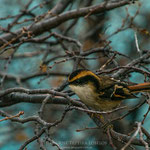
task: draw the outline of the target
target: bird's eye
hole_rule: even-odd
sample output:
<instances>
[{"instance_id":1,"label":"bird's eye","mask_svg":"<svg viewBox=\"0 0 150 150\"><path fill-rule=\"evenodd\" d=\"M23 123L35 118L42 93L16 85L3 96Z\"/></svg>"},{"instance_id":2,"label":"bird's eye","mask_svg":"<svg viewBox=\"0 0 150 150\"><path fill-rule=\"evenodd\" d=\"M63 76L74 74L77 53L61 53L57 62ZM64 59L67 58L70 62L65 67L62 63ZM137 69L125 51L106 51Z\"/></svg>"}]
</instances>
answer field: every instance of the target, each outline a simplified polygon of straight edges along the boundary
<instances>
[{"instance_id":1,"label":"bird's eye","mask_svg":"<svg viewBox=\"0 0 150 150\"><path fill-rule=\"evenodd\" d=\"M79 80L78 78L76 81L77 84L80 84L81 82L80 78Z\"/></svg>"}]
</instances>

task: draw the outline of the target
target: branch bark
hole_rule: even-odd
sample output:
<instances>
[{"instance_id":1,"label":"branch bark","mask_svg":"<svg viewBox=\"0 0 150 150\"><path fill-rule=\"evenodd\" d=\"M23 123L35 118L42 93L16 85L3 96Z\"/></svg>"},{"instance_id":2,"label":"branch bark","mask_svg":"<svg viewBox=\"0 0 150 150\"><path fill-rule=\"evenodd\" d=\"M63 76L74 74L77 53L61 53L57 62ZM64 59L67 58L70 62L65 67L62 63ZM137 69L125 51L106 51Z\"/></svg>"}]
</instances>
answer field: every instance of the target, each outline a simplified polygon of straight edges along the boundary
<instances>
[{"instance_id":1,"label":"branch bark","mask_svg":"<svg viewBox=\"0 0 150 150\"><path fill-rule=\"evenodd\" d=\"M32 33L32 35L36 36L42 34L42 33L50 30L55 27L56 27L62 23L71 19L75 19L76 18L85 16L89 14L90 12L90 15L101 13L103 12L117 8L131 3L132 2L134 2L131 0L123 0L125 1L107 2L107 3L105 2L101 3L101 4L88 7L82 8L76 10L68 11L66 12L51 18L52 17L45 19L47 20L43 20L40 22L36 23L29 26L23 27L23 28L27 30L27 31ZM20 38L28 35L26 33L22 34L22 29L20 29L16 31L15 30L14 34L10 33L5 34L1 36L0 37L0 46L1 46L7 42L11 41L12 39L12 43L16 43L22 39ZM21 35L21 37L15 38L19 35Z\"/></svg>"}]
</instances>

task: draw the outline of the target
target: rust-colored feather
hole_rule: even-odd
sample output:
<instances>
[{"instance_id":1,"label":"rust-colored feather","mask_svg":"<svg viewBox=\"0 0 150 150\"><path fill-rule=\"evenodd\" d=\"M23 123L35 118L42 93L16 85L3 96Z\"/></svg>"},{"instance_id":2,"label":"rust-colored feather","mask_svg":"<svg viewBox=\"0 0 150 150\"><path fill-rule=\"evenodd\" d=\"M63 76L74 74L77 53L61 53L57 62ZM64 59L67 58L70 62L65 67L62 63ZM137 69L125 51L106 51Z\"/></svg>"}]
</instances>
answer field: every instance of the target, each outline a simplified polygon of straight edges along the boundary
<instances>
[{"instance_id":1,"label":"rust-colored feather","mask_svg":"<svg viewBox=\"0 0 150 150\"><path fill-rule=\"evenodd\" d=\"M150 91L150 82L146 82L148 83L141 83L136 85L128 86L128 87L131 91L132 93L136 93L141 92Z\"/></svg>"}]
</instances>

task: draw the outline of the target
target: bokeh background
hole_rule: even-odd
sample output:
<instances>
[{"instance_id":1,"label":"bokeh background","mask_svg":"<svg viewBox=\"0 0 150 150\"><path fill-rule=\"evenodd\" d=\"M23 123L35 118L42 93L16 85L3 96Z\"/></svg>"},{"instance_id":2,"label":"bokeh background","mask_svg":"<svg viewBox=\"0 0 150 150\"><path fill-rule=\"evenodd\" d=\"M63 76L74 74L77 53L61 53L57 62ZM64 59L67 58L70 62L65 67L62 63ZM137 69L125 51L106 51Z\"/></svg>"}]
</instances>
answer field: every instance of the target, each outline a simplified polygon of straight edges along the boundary
<instances>
[{"instance_id":1,"label":"bokeh background","mask_svg":"<svg viewBox=\"0 0 150 150\"><path fill-rule=\"evenodd\" d=\"M112 50L117 51L128 56L131 60L139 57L135 42L135 33L138 40L139 46L141 50L148 50L150 47L150 28L149 24L150 20L150 4L149 0L140 0L138 2L85 18L79 18L68 21L51 30L51 32L55 32L70 37L79 41L83 44L83 52L91 48L102 46L108 42ZM64 46L70 52L78 52L76 44L67 41L59 42L62 41L55 37L51 37L45 42L38 43L34 42L28 42L24 43L16 49L11 48L2 54L0 56L0 80L2 81L0 87L1 90L14 87L23 87L31 89L35 89L56 88L66 80L69 73L72 72L73 66L73 60L58 63L65 58ZM83 149L90 149L94 150L103 149L113 149L108 144L106 138L101 136L98 131L93 129L80 132L75 131L86 127L94 127L96 126L92 120L83 112L76 111L74 110L69 113L61 124L59 124L56 128L52 128L50 132L50 137L54 139L60 146L65 147L69 145L75 145L84 146ZM12 122L8 120L0 122L0 150L17 150L26 140L34 135L35 125L34 123L21 124ZM11 27L11 32L15 31L24 26L30 25L36 16L41 16L49 11L57 4L59 0L32 0L28 10L33 9L31 14L25 15L18 20L19 23L16 24ZM0 0L0 28L7 28L14 20L14 16L18 15L25 7L29 1L19 0ZM23 117L31 116L38 113L41 104L24 103L20 103L7 107L0 108L12 115L22 111L26 112ZM47 104L44 113L44 119L49 122L52 122L60 118L63 111L66 106ZM86 59L83 63L88 69L96 71L109 59L101 54L93 54L87 57L99 57L99 59ZM131 125L136 121L141 121L149 106L144 105L124 119L123 125ZM87 6L99 4L103 0L80 0L72 2L63 12ZM141 83L139 82L144 82L145 76L138 73L131 73L128 79L132 82ZM119 65L123 66L129 62L127 58L119 56L116 59ZM36 141L28 145L27 149L37 150L40 149ZM140 97L139 100L127 100L125 103L131 107L140 101ZM145 121L144 127L150 132L150 121L148 116ZM60 72L60 75L48 75L49 70L51 72ZM58 149L50 144L47 144L47 149ZM44 33L38 36L39 38L48 35L48 33ZM122 130L119 125L116 125L119 131L125 131L129 129ZM0 35L5 34L4 30L0 30ZM21 81L17 81L15 77L23 79ZM113 67L113 65L108 65L106 69ZM3 79L5 74L10 75L4 79ZM54 61L58 62L53 67ZM70 90L67 86L64 90ZM53 66L51 69L46 66ZM143 149L139 147L135 147L138 149ZM71 29L67 29L72 25ZM145 66L150 69L150 66ZM122 126L123 129L126 126Z\"/></svg>"}]
</instances>

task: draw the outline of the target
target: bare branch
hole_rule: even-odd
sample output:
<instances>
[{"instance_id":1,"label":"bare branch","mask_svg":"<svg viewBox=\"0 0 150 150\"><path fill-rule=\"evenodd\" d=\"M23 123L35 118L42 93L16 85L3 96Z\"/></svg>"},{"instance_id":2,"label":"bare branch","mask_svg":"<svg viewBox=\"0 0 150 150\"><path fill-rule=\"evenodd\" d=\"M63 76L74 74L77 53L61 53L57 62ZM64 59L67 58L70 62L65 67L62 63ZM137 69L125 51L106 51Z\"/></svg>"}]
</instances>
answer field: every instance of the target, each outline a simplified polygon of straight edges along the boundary
<instances>
[{"instance_id":1,"label":"bare branch","mask_svg":"<svg viewBox=\"0 0 150 150\"><path fill-rule=\"evenodd\" d=\"M110 0L110 2L106 4L105 2L98 5L93 6L89 7L81 8L77 10L75 10L69 11L52 18L44 20L31 26L25 27L24 27L28 32L32 32L32 35L38 35L46 31L48 31L53 28L56 27L65 21L76 18L85 16L86 15L90 12L92 11L92 15L95 14L96 14L119 7L129 4L132 1L130 0L123 0L125 1L121 1L111 2ZM17 39L15 35L14 37L14 34L16 35L20 35L22 33L22 29L19 29L19 30L15 32L12 34L9 33L0 37L0 39L5 39L3 40L10 42L8 43L13 43L18 41L18 37ZM0 46L2 46L4 44L2 40L0 40ZM22 34L22 36L25 36L27 34ZM13 39L15 40L12 40Z\"/></svg>"}]
</instances>

